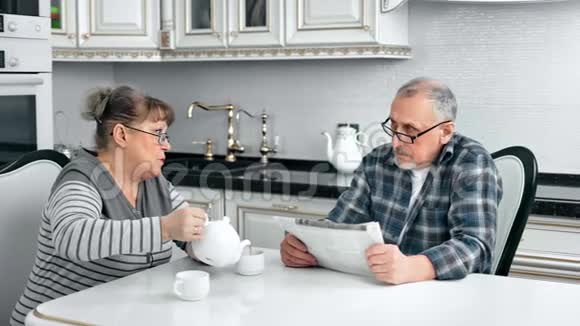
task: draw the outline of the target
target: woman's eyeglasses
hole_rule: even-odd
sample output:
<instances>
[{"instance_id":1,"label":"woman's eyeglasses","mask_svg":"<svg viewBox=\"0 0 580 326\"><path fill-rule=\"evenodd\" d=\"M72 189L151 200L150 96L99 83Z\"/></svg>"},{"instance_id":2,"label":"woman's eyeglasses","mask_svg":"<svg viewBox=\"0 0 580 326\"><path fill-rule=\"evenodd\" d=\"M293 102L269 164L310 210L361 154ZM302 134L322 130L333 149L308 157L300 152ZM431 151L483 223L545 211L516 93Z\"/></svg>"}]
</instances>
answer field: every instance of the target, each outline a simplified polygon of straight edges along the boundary
<instances>
[{"instance_id":1,"label":"woman's eyeglasses","mask_svg":"<svg viewBox=\"0 0 580 326\"><path fill-rule=\"evenodd\" d=\"M169 143L170 141L170 139L167 133L161 133L163 132L155 133L154 133L139 129L123 124L121 124L125 127L129 129L130 129L144 133L158 137L157 138L158 144L162 145L165 143Z\"/></svg>"}]
</instances>

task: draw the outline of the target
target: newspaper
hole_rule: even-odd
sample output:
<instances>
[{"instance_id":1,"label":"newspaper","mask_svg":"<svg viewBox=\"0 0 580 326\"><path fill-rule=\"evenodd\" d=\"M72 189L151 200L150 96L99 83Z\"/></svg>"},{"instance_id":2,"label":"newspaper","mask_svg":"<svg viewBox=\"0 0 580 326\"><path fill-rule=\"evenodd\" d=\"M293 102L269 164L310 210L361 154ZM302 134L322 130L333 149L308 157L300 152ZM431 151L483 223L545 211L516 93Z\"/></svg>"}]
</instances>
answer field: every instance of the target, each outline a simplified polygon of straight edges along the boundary
<instances>
[{"instance_id":1,"label":"newspaper","mask_svg":"<svg viewBox=\"0 0 580 326\"><path fill-rule=\"evenodd\" d=\"M320 266L331 269L347 273L363 275L368 275L372 274L368 267L365 252L370 245L378 243L384 243L380 226L378 222L371 222L359 224L345 224L337 223L327 220L315 220L275 216L274 219L277 220L282 229L294 235L306 245L310 253L315 256Z\"/></svg>"}]
</instances>

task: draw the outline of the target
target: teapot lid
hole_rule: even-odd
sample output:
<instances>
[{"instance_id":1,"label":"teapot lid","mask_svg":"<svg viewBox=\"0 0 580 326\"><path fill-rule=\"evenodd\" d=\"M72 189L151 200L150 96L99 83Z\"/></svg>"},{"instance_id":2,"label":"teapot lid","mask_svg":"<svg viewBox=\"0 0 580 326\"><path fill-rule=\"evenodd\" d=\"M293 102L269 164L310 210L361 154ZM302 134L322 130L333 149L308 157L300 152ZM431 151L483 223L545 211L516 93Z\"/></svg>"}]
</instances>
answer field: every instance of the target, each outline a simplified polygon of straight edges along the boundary
<instances>
[{"instance_id":1,"label":"teapot lid","mask_svg":"<svg viewBox=\"0 0 580 326\"><path fill-rule=\"evenodd\" d=\"M355 130L358 134L359 128L359 124L357 123L348 123L344 122L346 123L338 123L337 126L338 128L345 127L349 127L355 129Z\"/></svg>"}]
</instances>

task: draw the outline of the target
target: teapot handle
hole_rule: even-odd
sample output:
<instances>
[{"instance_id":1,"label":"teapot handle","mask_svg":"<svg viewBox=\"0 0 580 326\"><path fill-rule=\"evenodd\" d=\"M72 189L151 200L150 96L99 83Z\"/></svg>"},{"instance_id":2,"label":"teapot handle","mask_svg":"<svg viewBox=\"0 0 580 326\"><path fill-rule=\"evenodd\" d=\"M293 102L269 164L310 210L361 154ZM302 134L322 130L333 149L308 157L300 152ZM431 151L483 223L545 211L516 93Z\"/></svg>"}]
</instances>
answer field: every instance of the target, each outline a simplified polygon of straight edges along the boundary
<instances>
[{"instance_id":1,"label":"teapot handle","mask_svg":"<svg viewBox=\"0 0 580 326\"><path fill-rule=\"evenodd\" d=\"M249 246L251 245L251 244L250 240L246 239L240 242L240 254L243 253L244 249Z\"/></svg>"},{"instance_id":2,"label":"teapot handle","mask_svg":"<svg viewBox=\"0 0 580 326\"><path fill-rule=\"evenodd\" d=\"M369 148L371 147L368 145L368 141L369 137L367 134L362 131L355 133L355 140L356 144L362 147ZM359 139L360 136L364 136L362 141L360 140Z\"/></svg>"},{"instance_id":3,"label":"teapot handle","mask_svg":"<svg viewBox=\"0 0 580 326\"><path fill-rule=\"evenodd\" d=\"M242 241L241 241L240 245L242 249L246 247L247 246L251 245L251 241L247 239L246 239Z\"/></svg>"}]
</instances>

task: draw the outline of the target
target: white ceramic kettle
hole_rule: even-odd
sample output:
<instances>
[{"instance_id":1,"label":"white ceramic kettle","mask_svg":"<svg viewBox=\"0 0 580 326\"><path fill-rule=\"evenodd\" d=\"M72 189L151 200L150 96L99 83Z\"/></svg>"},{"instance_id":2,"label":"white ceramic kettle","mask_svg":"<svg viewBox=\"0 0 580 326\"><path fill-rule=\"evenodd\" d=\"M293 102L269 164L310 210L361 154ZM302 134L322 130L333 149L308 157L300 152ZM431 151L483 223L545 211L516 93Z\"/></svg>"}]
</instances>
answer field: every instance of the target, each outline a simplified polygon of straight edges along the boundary
<instances>
[{"instance_id":1,"label":"white ceramic kettle","mask_svg":"<svg viewBox=\"0 0 580 326\"><path fill-rule=\"evenodd\" d=\"M340 173L352 173L361 163L363 156L363 148L368 146L357 139L360 136L367 136L362 132L357 132L353 127L347 126L341 126L336 129L336 134L334 143L329 133L325 131L326 132L321 133L327 137L327 154L328 160Z\"/></svg>"},{"instance_id":2,"label":"white ceramic kettle","mask_svg":"<svg viewBox=\"0 0 580 326\"><path fill-rule=\"evenodd\" d=\"M203 239L192 241L192 247L194 255L203 262L209 265L217 267L222 267L237 263L245 247L250 245L250 241L246 240L240 241L239 235L230 223L229 217L225 216L220 220L207 221L204 230Z\"/></svg>"}]
</instances>

